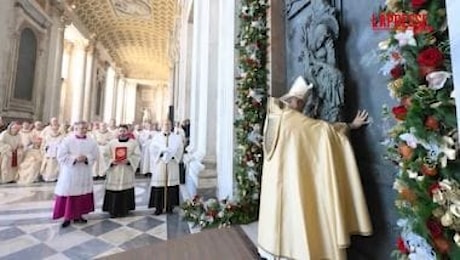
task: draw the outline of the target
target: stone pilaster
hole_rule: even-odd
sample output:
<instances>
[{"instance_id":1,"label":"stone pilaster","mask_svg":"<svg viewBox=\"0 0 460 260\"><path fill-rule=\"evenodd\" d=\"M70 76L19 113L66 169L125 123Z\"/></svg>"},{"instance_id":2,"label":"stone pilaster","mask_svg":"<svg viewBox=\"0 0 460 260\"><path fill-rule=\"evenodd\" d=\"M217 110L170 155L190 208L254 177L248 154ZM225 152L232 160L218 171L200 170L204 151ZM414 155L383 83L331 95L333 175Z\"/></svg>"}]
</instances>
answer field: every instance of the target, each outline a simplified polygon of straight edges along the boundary
<instances>
[{"instance_id":1,"label":"stone pilaster","mask_svg":"<svg viewBox=\"0 0 460 260\"><path fill-rule=\"evenodd\" d=\"M108 67L106 77L106 81L104 103L104 107L103 120L108 123L110 119L114 118L113 115L113 106L114 96L115 78L115 72L112 67Z\"/></svg>"},{"instance_id":2,"label":"stone pilaster","mask_svg":"<svg viewBox=\"0 0 460 260\"><path fill-rule=\"evenodd\" d=\"M71 108L72 100L72 91L70 81L71 83L70 74L70 64L72 53L73 45L70 41L64 40L63 48L62 69L61 73L62 77L60 86L61 92L60 90L59 116L59 121L62 122L68 121L70 123Z\"/></svg>"},{"instance_id":3,"label":"stone pilaster","mask_svg":"<svg viewBox=\"0 0 460 260\"><path fill-rule=\"evenodd\" d=\"M84 95L83 118L83 120L90 121L91 111L93 109L94 109L91 105L92 95L91 95L93 87L93 74L94 70L93 68L95 64L95 42L90 42L86 47L85 52L86 50L86 72L85 76Z\"/></svg>"},{"instance_id":4,"label":"stone pilaster","mask_svg":"<svg viewBox=\"0 0 460 260\"><path fill-rule=\"evenodd\" d=\"M86 43L77 39L74 43L74 48L72 53L71 62L71 82L70 82L72 90L72 101L71 122L73 123L82 120L83 116L84 92L85 88L86 72Z\"/></svg>"},{"instance_id":5,"label":"stone pilaster","mask_svg":"<svg viewBox=\"0 0 460 260\"><path fill-rule=\"evenodd\" d=\"M45 89L47 95L45 95L43 120L47 122L50 118L59 116L62 81L62 72L64 48L64 35L65 27L69 20L64 16L62 16L62 12L55 8L52 8L51 17L53 23L50 29L49 41L48 72L47 70Z\"/></svg>"}]
</instances>

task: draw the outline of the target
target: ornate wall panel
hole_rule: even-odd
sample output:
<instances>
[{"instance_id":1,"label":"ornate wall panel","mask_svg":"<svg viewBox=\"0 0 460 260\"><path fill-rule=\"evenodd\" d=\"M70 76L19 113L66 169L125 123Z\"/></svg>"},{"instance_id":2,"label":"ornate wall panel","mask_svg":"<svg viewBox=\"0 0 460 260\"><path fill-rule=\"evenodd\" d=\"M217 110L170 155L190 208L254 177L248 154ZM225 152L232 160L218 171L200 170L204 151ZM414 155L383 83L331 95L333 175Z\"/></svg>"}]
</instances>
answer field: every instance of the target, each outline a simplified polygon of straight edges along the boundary
<instances>
[{"instance_id":1,"label":"ornate wall panel","mask_svg":"<svg viewBox=\"0 0 460 260\"><path fill-rule=\"evenodd\" d=\"M30 118L34 117L38 118L41 116L43 104L41 93L43 89L46 71L47 54L46 50L48 29L51 24L51 20L37 3L24 0L15 0L15 20L11 32L13 43L8 62L8 73L9 77L2 110L7 111L6 116L17 118ZM28 43L24 41L21 48L21 39L25 40L24 35L24 31L30 37L34 38L36 42L35 46L32 51L32 43ZM32 55L35 53L35 62L28 59L29 54Z\"/></svg>"}]
</instances>

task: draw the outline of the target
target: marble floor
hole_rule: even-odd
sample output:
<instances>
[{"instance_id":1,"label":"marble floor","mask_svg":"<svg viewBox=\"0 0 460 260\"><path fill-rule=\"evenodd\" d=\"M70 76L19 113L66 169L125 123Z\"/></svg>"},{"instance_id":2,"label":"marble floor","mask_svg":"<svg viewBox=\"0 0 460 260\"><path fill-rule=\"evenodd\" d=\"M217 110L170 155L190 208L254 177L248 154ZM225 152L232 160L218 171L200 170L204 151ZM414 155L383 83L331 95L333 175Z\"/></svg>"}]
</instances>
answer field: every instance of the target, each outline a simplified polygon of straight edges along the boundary
<instances>
[{"instance_id":1,"label":"marble floor","mask_svg":"<svg viewBox=\"0 0 460 260\"><path fill-rule=\"evenodd\" d=\"M105 213L101 212L101 207L103 196L103 181L96 181L94 187L96 203L96 211L86 216L88 223L84 224L74 224L64 229L60 227L61 221L56 221L51 219L53 200L54 183L40 183L29 186L21 186L14 184L0 185L0 259L91 259L155 243L161 241L175 238L191 233L188 223L182 221L178 213L168 215L152 216L152 210L147 208L149 196L149 179L136 179L136 210L129 217L112 219Z\"/></svg>"}]
</instances>

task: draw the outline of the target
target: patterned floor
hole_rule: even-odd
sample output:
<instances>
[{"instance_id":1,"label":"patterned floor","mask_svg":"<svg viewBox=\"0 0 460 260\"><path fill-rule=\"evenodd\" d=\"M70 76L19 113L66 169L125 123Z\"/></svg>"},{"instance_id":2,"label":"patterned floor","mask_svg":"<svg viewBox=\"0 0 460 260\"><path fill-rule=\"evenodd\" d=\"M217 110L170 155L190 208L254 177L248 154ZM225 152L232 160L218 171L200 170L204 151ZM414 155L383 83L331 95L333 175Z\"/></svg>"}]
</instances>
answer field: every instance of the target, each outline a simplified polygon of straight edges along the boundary
<instances>
[{"instance_id":1,"label":"patterned floor","mask_svg":"<svg viewBox=\"0 0 460 260\"><path fill-rule=\"evenodd\" d=\"M53 197L54 183L40 184L25 187L14 184L0 185L0 259L91 259L151 244L168 239L172 239L190 233L189 225L181 220L179 214L152 216L152 210L147 208L147 203L149 196L149 184L147 179L137 179L136 184L136 210L129 217L112 219L100 210L103 197L103 181L97 181L94 188L96 201L96 211L87 216L88 224L74 224L64 229L60 228L61 221L51 220Z\"/></svg>"}]
</instances>

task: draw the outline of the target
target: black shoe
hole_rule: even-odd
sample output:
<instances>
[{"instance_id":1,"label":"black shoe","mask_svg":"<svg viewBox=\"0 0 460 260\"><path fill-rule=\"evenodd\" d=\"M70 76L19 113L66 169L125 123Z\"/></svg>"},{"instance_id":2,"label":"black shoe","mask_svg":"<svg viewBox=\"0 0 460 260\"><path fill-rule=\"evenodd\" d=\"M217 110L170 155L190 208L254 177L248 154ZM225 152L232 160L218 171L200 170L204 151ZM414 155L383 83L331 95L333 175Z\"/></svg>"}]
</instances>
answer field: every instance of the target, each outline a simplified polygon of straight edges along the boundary
<instances>
[{"instance_id":1,"label":"black shoe","mask_svg":"<svg viewBox=\"0 0 460 260\"><path fill-rule=\"evenodd\" d=\"M63 222L61 226L62 228L66 228L66 227L70 226L70 222L71 221L67 220Z\"/></svg>"},{"instance_id":2,"label":"black shoe","mask_svg":"<svg viewBox=\"0 0 460 260\"><path fill-rule=\"evenodd\" d=\"M145 176L149 178L152 176L152 173L146 173Z\"/></svg>"},{"instance_id":3,"label":"black shoe","mask_svg":"<svg viewBox=\"0 0 460 260\"><path fill-rule=\"evenodd\" d=\"M155 210L154 215L158 215L162 214L162 211L158 210Z\"/></svg>"},{"instance_id":4,"label":"black shoe","mask_svg":"<svg viewBox=\"0 0 460 260\"><path fill-rule=\"evenodd\" d=\"M76 223L87 223L87 220L81 217L82 218L76 219L73 221Z\"/></svg>"}]
</instances>

